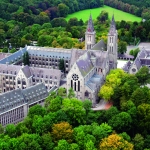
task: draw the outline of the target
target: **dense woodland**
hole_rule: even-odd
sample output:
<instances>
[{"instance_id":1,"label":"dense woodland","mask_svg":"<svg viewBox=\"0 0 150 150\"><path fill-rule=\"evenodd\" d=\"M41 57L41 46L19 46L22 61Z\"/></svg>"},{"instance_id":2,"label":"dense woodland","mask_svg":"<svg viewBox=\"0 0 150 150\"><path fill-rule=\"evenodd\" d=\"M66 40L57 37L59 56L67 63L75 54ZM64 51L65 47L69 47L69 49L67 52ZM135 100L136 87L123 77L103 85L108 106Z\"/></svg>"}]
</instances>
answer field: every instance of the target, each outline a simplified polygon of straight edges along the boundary
<instances>
[{"instance_id":1,"label":"dense woodland","mask_svg":"<svg viewBox=\"0 0 150 150\"><path fill-rule=\"evenodd\" d=\"M121 1L113 1L109 0L105 1L101 0L93 0L83 1L77 0L71 1L61 0L57 1L49 0L45 0L44 2L40 0L35 0L31 1L27 0L22 1L18 0L0 0L0 45L0 49L4 52L8 52L8 48L11 53L15 52L19 47L23 47L27 44L28 45L33 45L34 41L37 41L37 45L41 46L58 47L69 48L76 47L74 48L84 49L84 35L86 30L87 22L83 23L82 19L78 21L75 17L71 19L67 22L64 17L69 13L89 8L93 8L102 6L107 3L113 7L129 12L127 10L123 10L127 7L129 10L133 10L135 11L141 9L136 3L132 4L133 8L129 6L131 5L131 3L127 4ZM123 54L126 50L126 46L131 44L135 45L142 41L150 41L150 21L146 20L145 22L130 22L122 21L116 23L118 31L119 37L119 52ZM107 35L109 28L110 24L110 20L108 20L108 12L102 12L94 22L94 26L96 31L96 36L97 43L100 39L104 39L105 42L107 42ZM148 5L142 8L148 9ZM141 13L137 14L135 15L141 16ZM136 9L133 7L138 7ZM143 4L146 5L146 3Z\"/></svg>"},{"instance_id":2,"label":"dense woodland","mask_svg":"<svg viewBox=\"0 0 150 150\"><path fill-rule=\"evenodd\" d=\"M36 105L30 108L28 115L23 122L19 123L16 125L10 124L5 127L5 132L2 126L0 128L0 150L27 150L31 149L40 150L106 150L110 149L115 150L149 150L150 148L150 89L145 86L150 80L149 70L147 67L143 67L134 75L128 74L120 69L112 70L106 78L106 83L102 87L99 93L100 98L102 98L113 103L113 105L109 110L94 111L90 108L92 107L91 101L87 100L82 101L74 98L74 92L71 88L68 95L66 95L66 89L60 88L57 93L53 92L45 101L45 106Z\"/></svg>"},{"instance_id":3,"label":"dense woodland","mask_svg":"<svg viewBox=\"0 0 150 150\"><path fill-rule=\"evenodd\" d=\"M148 0L105 0L104 4L105 2L105 4L110 6L114 8L120 9L121 10L135 15L138 16L142 17L144 19L149 20L150 18L150 1Z\"/></svg>"}]
</instances>

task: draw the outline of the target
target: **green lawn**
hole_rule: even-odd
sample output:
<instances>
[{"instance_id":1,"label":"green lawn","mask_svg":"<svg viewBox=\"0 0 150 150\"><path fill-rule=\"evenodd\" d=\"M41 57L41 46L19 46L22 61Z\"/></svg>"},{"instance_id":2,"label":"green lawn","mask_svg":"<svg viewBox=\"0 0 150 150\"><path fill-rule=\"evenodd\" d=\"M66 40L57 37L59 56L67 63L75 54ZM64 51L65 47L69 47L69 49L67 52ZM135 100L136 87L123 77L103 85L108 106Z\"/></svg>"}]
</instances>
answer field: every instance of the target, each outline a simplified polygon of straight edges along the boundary
<instances>
[{"instance_id":1,"label":"green lawn","mask_svg":"<svg viewBox=\"0 0 150 150\"><path fill-rule=\"evenodd\" d=\"M70 18L77 17L75 18L81 19L85 22L86 21L89 19L90 11L92 15L93 20L94 19L95 20L100 13L100 12L104 10L108 12L109 14L109 18L110 20L113 14L114 14L116 22L117 21L122 21L120 20L131 21L133 22L134 21L140 22L141 20L141 18L131 14L118 10L108 6L106 6L102 7L93 9L81 10L83 11L76 12L72 14L69 14L66 18L67 22Z\"/></svg>"}]
</instances>

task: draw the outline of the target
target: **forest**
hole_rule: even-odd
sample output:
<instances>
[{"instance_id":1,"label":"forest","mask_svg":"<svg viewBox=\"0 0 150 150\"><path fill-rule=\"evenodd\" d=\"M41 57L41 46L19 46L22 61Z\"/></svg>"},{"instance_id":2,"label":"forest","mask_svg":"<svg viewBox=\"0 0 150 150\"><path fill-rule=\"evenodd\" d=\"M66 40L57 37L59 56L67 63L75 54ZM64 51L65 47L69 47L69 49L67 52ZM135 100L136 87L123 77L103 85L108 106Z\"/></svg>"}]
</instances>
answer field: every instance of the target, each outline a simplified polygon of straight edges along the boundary
<instances>
[{"instance_id":1,"label":"forest","mask_svg":"<svg viewBox=\"0 0 150 150\"><path fill-rule=\"evenodd\" d=\"M139 10L138 5L128 4L117 0L113 1L109 0L108 1L98 0L92 0L84 1L76 0L72 1L62 0L58 1L50 0L45 0L44 2L40 0L35 0L31 1L27 0L23 1L15 0L0 0L0 36L0 51L13 53L14 52L21 47L23 47L27 44L28 45L34 45L35 40L38 46L58 47L69 48L67 49L73 48L84 49L84 35L86 30L87 22L84 23L82 19L72 18L67 22L64 17L69 13L89 8L101 7L108 2L110 6L119 9L126 8L125 6L131 10ZM119 52L123 54L126 50L125 45L135 45L142 41L150 41L150 22L148 19L144 22L127 22L122 20L121 22L116 22L119 38ZM97 43L100 39L104 39L105 42L107 42L107 36L110 24L110 20L108 18L108 13L103 11L97 18L94 22L94 26L96 31L96 39ZM141 14L135 14L141 17ZM143 8L148 9L146 6ZM122 11L127 11L126 9Z\"/></svg>"},{"instance_id":2,"label":"forest","mask_svg":"<svg viewBox=\"0 0 150 150\"><path fill-rule=\"evenodd\" d=\"M30 108L27 117L21 122L16 125L12 124L8 124L5 129L0 125L0 150L27 150L31 149L40 150L111 150L149 150L150 148L150 89L145 85L150 82L149 68L143 67L134 75L128 74L120 69L111 70L106 79L106 83L104 84L99 92L99 96L105 100L113 103L113 106L107 110L95 111L92 110L92 105L91 101L87 100L82 101L75 98L74 90L70 89L67 96L65 88L61 88L56 92L51 93L45 101L45 106L36 105Z\"/></svg>"},{"instance_id":3,"label":"forest","mask_svg":"<svg viewBox=\"0 0 150 150\"><path fill-rule=\"evenodd\" d=\"M26 45L32 45L35 40L39 46L57 47L57 48L61 47L70 49L74 47L80 49L84 49L84 38L87 25L87 21L85 24L82 20L77 20L77 18L71 18L68 22L64 19L66 18L59 17L61 18L56 18L51 21L46 22L42 24L35 24L27 26L24 22L19 22L15 20L7 21L0 21L0 47L2 50L2 52L8 52L9 44L10 42L12 47L11 46L10 52L15 52L14 48L15 49L17 49ZM150 22L149 20L144 22L127 22L122 20L121 22L116 22L116 26L118 31L119 43L119 52L122 53L126 51L126 50L123 45L136 45L138 42L143 41L149 41L150 39ZM103 39L106 43L107 41L107 35L109 30L110 24L110 20L108 20L108 13L104 11L97 17L97 18L94 22L94 27L96 31L96 42L97 42L101 39Z\"/></svg>"}]
</instances>

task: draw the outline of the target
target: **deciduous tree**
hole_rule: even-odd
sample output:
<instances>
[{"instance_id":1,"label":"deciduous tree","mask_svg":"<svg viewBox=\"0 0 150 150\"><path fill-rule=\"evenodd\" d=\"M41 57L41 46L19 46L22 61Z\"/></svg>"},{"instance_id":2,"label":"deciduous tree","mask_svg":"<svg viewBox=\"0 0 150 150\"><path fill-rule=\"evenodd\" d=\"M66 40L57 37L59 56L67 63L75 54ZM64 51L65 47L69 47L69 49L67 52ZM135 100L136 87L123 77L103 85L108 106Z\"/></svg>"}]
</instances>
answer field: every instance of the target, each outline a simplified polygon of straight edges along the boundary
<instances>
[{"instance_id":1,"label":"deciduous tree","mask_svg":"<svg viewBox=\"0 0 150 150\"><path fill-rule=\"evenodd\" d=\"M60 122L62 123L55 124L53 125L52 130L52 134L54 142L58 142L59 140L64 139L69 143L73 142L72 141L73 133L72 126L67 122Z\"/></svg>"},{"instance_id":2,"label":"deciduous tree","mask_svg":"<svg viewBox=\"0 0 150 150\"><path fill-rule=\"evenodd\" d=\"M100 149L105 150L112 149L116 150L114 149L119 150L121 149L126 150L133 150L133 144L132 144L128 142L118 135L117 134L113 134L109 136L106 138L102 139L102 141L100 143Z\"/></svg>"}]
</instances>

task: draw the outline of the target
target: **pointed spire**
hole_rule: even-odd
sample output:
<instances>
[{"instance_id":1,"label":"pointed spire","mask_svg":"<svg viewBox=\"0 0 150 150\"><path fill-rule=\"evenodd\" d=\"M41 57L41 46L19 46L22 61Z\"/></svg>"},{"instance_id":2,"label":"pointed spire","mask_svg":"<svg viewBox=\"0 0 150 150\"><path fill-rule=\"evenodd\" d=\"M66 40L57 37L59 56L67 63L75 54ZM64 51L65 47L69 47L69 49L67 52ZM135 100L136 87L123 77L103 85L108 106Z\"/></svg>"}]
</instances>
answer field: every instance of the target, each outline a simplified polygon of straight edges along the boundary
<instances>
[{"instance_id":1,"label":"pointed spire","mask_svg":"<svg viewBox=\"0 0 150 150\"><path fill-rule=\"evenodd\" d=\"M116 31L116 26L114 16L114 15L113 13L112 20L110 26L109 34L114 34Z\"/></svg>"},{"instance_id":2,"label":"pointed spire","mask_svg":"<svg viewBox=\"0 0 150 150\"><path fill-rule=\"evenodd\" d=\"M90 12L90 16L88 21L87 30L85 31L90 32L94 32L94 27L92 19L92 16Z\"/></svg>"}]
</instances>

